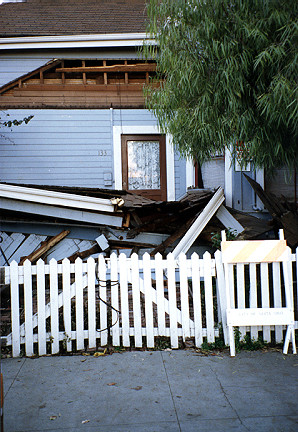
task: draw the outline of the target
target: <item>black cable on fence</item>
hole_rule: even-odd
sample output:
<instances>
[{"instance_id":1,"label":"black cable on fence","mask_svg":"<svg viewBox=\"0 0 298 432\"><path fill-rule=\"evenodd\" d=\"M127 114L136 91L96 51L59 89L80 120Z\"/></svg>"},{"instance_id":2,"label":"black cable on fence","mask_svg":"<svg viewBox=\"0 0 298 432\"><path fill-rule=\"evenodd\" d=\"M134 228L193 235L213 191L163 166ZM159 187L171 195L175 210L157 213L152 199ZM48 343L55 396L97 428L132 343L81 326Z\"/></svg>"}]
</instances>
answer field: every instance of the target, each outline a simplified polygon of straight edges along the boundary
<instances>
[{"instance_id":1,"label":"black cable on fence","mask_svg":"<svg viewBox=\"0 0 298 432\"><path fill-rule=\"evenodd\" d=\"M112 324L107 326L106 328L98 330L99 332L103 332L104 331L109 330L114 326L116 325L119 319L120 311L115 308L109 303L104 300L100 297L99 292L96 295L96 297L108 307L113 310L117 313L117 317L116 321ZM116 285L119 286L119 281L106 281L98 279L97 278L98 283L94 286L99 288L101 287L106 288L108 282L111 287Z\"/></svg>"}]
</instances>

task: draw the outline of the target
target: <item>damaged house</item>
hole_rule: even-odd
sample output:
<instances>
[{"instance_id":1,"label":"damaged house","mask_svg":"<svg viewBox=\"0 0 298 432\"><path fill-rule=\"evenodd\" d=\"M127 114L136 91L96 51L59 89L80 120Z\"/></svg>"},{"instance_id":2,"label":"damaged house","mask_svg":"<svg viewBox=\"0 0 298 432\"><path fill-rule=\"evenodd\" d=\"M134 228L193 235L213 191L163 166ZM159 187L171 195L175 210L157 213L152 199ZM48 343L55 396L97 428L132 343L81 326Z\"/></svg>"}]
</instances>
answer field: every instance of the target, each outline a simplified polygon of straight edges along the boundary
<instances>
[{"instance_id":1,"label":"damaged house","mask_svg":"<svg viewBox=\"0 0 298 432\"><path fill-rule=\"evenodd\" d=\"M156 66L154 62L142 59L141 48L146 39L146 15L145 0L99 1L58 0L54 3L42 0L17 1L0 4L0 96L1 122L33 116L29 123L10 128L1 128L1 148L0 195L2 211L1 220L1 247L0 266L15 260L22 263L26 257L34 262L39 259L86 258L102 251L108 254L113 250L143 253L187 252L199 237L196 250L201 252L210 246L211 232L219 231L224 227L240 232L244 231L247 238L255 238L271 229L265 221L253 217L264 210L264 205L240 169L231 167L229 154L219 155L201 167L204 190L199 188L198 170L192 161L183 159L173 147L170 136L161 134L155 118L145 107L143 89L155 72ZM248 169L246 175L269 192L275 192L277 186L287 198L293 199L296 192L296 181L281 185L283 177L281 171L275 180L268 180L262 170L256 172Z\"/></svg>"}]
</instances>

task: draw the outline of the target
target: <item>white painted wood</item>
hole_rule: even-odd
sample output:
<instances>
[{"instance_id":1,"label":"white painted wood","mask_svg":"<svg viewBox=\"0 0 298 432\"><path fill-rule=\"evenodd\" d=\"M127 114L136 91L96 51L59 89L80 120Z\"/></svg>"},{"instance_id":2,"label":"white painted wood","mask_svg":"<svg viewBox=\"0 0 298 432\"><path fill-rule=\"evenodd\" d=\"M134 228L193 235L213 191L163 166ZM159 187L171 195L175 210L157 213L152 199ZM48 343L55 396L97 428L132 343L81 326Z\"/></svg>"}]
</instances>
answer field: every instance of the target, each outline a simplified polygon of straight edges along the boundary
<instances>
[{"instance_id":1,"label":"white painted wood","mask_svg":"<svg viewBox=\"0 0 298 432\"><path fill-rule=\"evenodd\" d=\"M165 300L164 285L163 264L162 255L159 253L155 255L155 271L156 281L157 303L157 307L158 327L158 331L160 336L165 336L165 305L164 298Z\"/></svg>"},{"instance_id":2,"label":"white painted wood","mask_svg":"<svg viewBox=\"0 0 298 432\"><path fill-rule=\"evenodd\" d=\"M82 267L82 260L78 257L75 262L75 273L76 295L76 336L77 350L84 350L84 318L83 295L83 290Z\"/></svg>"},{"instance_id":3,"label":"white painted wood","mask_svg":"<svg viewBox=\"0 0 298 432\"><path fill-rule=\"evenodd\" d=\"M183 340L190 337L190 324L189 303L188 280L187 262L185 254L180 254L179 259L180 286L181 306L182 318Z\"/></svg>"},{"instance_id":4,"label":"white painted wood","mask_svg":"<svg viewBox=\"0 0 298 432\"><path fill-rule=\"evenodd\" d=\"M88 278L88 342L89 348L96 348L96 309L95 286L95 262L93 258L88 258L87 262L88 272L87 276ZM99 260L98 264L100 268L102 265L101 261ZM105 269L105 262L104 264L104 271Z\"/></svg>"},{"instance_id":5,"label":"white painted wood","mask_svg":"<svg viewBox=\"0 0 298 432\"><path fill-rule=\"evenodd\" d=\"M146 333L147 347L152 348L154 347L154 334L153 327L154 329L153 314L153 301L152 297L151 278L151 262L150 255L146 252L143 256L143 264L144 278L145 300L145 313L146 329Z\"/></svg>"},{"instance_id":6,"label":"white painted wood","mask_svg":"<svg viewBox=\"0 0 298 432\"><path fill-rule=\"evenodd\" d=\"M221 310L221 319L224 337L224 341L227 346L229 343L229 337L227 325L226 311L227 309L227 301L226 294L225 279L224 268L221 257L221 253L218 249L215 253L216 268L217 278L216 278L218 298L217 297L218 306Z\"/></svg>"},{"instance_id":7,"label":"white painted wood","mask_svg":"<svg viewBox=\"0 0 298 432\"><path fill-rule=\"evenodd\" d=\"M146 39L148 40L147 34L143 32L139 32L137 33L98 34L79 35L55 36L23 36L15 38L13 37L1 38L0 44L2 49L6 50L15 49L21 50L26 49L38 49L42 48L44 49L79 48L90 48L133 47L142 47ZM155 44L156 42L152 40L149 40L149 44Z\"/></svg>"},{"instance_id":8,"label":"white painted wood","mask_svg":"<svg viewBox=\"0 0 298 432\"><path fill-rule=\"evenodd\" d=\"M228 325L233 326L248 326L253 322L257 325L262 325L265 327L272 325L289 325L294 323L293 314L289 309L285 308L248 308L246 309L232 309L228 310L227 319Z\"/></svg>"},{"instance_id":9,"label":"white painted wood","mask_svg":"<svg viewBox=\"0 0 298 432\"><path fill-rule=\"evenodd\" d=\"M257 272L256 263L250 263L249 266L250 287L249 300L249 304L250 308L257 308ZM250 329L252 339L257 340L258 338L258 332L259 328L258 327L253 325Z\"/></svg>"},{"instance_id":10,"label":"white painted wood","mask_svg":"<svg viewBox=\"0 0 298 432\"><path fill-rule=\"evenodd\" d=\"M32 317L33 313L32 298L32 282L31 269L31 265L30 261L26 260L23 265L24 269L24 302L25 324L25 352L28 357L33 356L33 336Z\"/></svg>"},{"instance_id":11,"label":"white painted wood","mask_svg":"<svg viewBox=\"0 0 298 432\"><path fill-rule=\"evenodd\" d=\"M62 262L62 268L63 298L63 308L64 326L65 332L64 336L66 340L66 348L69 353L72 349L71 336L71 296L70 273L70 262L66 257Z\"/></svg>"},{"instance_id":12,"label":"white painted wood","mask_svg":"<svg viewBox=\"0 0 298 432\"><path fill-rule=\"evenodd\" d=\"M273 292L274 306L275 308L279 308L282 307L281 288L280 263L276 262L272 264L273 288ZM277 343L281 343L283 339L283 331L282 326L275 326L275 340Z\"/></svg>"},{"instance_id":13,"label":"white painted wood","mask_svg":"<svg viewBox=\"0 0 298 432\"><path fill-rule=\"evenodd\" d=\"M39 259L36 266L37 270L37 299L38 333L38 354L41 356L46 354L46 330L45 307L45 277L44 260ZM31 316L31 324L33 330L33 320Z\"/></svg>"},{"instance_id":14,"label":"white painted wood","mask_svg":"<svg viewBox=\"0 0 298 432\"><path fill-rule=\"evenodd\" d=\"M268 263L261 263L260 265L261 279L261 296L262 308L269 308L270 304L269 291L269 278L268 267ZM271 336L270 327L268 326L263 326L263 337L264 341L269 342L271 342Z\"/></svg>"},{"instance_id":15,"label":"white painted wood","mask_svg":"<svg viewBox=\"0 0 298 432\"><path fill-rule=\"evenodd\" d=\"M114 206L109 199L105 199L92 197L47 190L31 188L6 184L0 184L0 197L23 201L33 202L37 203L44 204L77 208L96 211L99 212L107 212L114 213Z\"/></svg>"},{"instance_id":16,"label":"white painted wood","mask_svg":"<svg viewBox=\"0 0 298 432\"><path fill-rule=\"evenodd\" d=\"M244 269L244 265L243 263L239 263L236 267L237 283L237 295L238 303L237 307L242 309L245 308L245 288ZM240 340L244 340L244 337L246 333L246 328L244 327L240 327L239 330L241 334L240 335Z\"/></svg>"},{"instance_id":17,"label":"white painted wood","mask_svg":"<svg viewBox=\"0 0 298 432\"><path fill-rule=\"evenodd\" d=\"M168 285L169 308L170 320L170 332L171 348L178 348L178 342L177 319L177 302L176 291L175 268L175 261L174 257L171 252L167 257L167 263Z\"/></svg>"},{"instance_id":18,"label":"white painted wood","mask_svg":"<svg viewBox=\"0 0 298 432\"><path fill-rule=\"evenodd\" d=\"M201 298L200 277L200 273L199 256L194 252L191 257L192 273L191 272L192 280L193 303L194 313L194 325L195 331L194 329L195 343L196 347L200 347L203 343L202 320Z\"/></svg>"},{"instance_id":19,"label":"white painted wood","mask_svg":"<svg viewBox=\"0 0 298 432\"><path fill-rule=\"evenodd\" d=\"M74 208L63 207L46 204L42 204L26 201L22 201L5 198L0 198L0 205L3 209L15 211L21 211L27 213L48 216L59 218L68 219L73 221L86 222L102 225L108 225L116 227L122 227L122 215L115 213L102 213L85 210L78 210Z\"/></svg>"},{"instance_id":20,"label":"white painted wood","mask_svg":"<svg viewBox=\"0 0 298 432\"><path fill-rule=\"evenodd\" d=\"M209 252L205 252L203 256L204 264L204 275L205 297L206 318L207 336L207 342L211 343L215 342L214 323L213 300L212 284L211 267L211 256Z\"/></svg>"},{"instance_id":21,"label":"white painted wood","mask_svg":"<svg viewBox=\"0 0 298 432\"><path fill-rule=\"evenodd\" d=\"M108 328L107 313L107 305L104 303L107 303L107 298L106 275L106 267L104 257L103 255L99 255L98 260L98 268L99 290L100 301L99 306L100 310L100 314L101 346L106 346L108 341L108 333L107 326Z\"/></svg>"},{"instance_id":22,"label":"white painted wood","mask_svg":"<svg viewBox=\"0 0 298 432\"><path fill-rule=\"evenodd\" d=\"M194 182L195 175L194 162L192 159L188 158L186 160L186 189L191 188L193 188L195 185L195 180Z\"/></svg>"},{"instance_id":23,"label":"white painted wood","mask_svg":"<svg viewBox=\"0 0 298 432\"><path fill-rule=\"evenodd\" d=\"M114 173L115 189L122 190L122 176L121 143L121 135L124 134L134 135L147 134L145 135L152 134L156 135L161 133L159 127L154 125L123 125L119 126L113 126L113 144L114 166ZM167 200L171 201L175 200L175 185L174 162L174 151L171 137L168 134L166 137L166 154L167 176Z\"/></svg>"},{"instance_id":24,"label":"white painted wood","mask_svg":"<svg viewBox=\"0 0 298 432\"><path fill-rule=\"evenodd\" d=\"M185 234L172 252L175 259L179 256L180 253L186 253L204 228L223 202L225 198L224 199L223 189L219 188L217 192L213 196L209 202L205 207Z\"/></svg>"},{"instance_id":25,"label":"white painted wood","mask_svg":"<svg viewBox=\"0 0 298 432\"><path fill-rule=\"evenodd\" d=\"M135 348L142 348L142 334L141 311L140 297L139 274L139 262L138 255L134 253L131 258L132 283L133 307L134 330Z\"/></svg>"},{"instance_id":26,"label":"white painted wood","mask_svg":"<svg viewBox=\"0 0 298 432\"><path fill-rule=\"evenodd\" d=\"M111 303L114 309L112 309L112 322L113 326L111 329L113 346L120 346L119 315L120 314L115 311L119 311L119 295L118 272L118 261L116 253L112 253L110 259L110 263L111 285Z\"/></svg>"},{"instance_id":27,"label":"white painted wood","mask_svg":"<svg viewBox=\"0 0 298 432\"><path fill-rule=\"evenodd\" d=\"M49 262L50 266L50 312L51 334L51 351L53 355L59 352L59 320L58 297L58 276L57 261L53 259Z\"/></svg>"},{"instance_id":28,"label":"white painted wood","mask_svg":"<svg viewBox=\"0 0 298 432\"><path fill-rule=\"evenodd\" d=\"M130 340L129 336L130 336L129 328L130 328L129 321L129 317L128 294L127 271L127 266L126 257L124 254L120 254L119 259L120 283L121 305L122 330L122 343L124 347L130 347Z\"/></svg>"},{"instance_id":29,"label":"white painted wood","mask_svg":"<svg viewBox=\"0 0 298 432\"><path fill-rule=\"evenodd\" d=\"M11 296L11 317L12 339L11 343L12 345L12 356L17 358L20 354L20 322L19 299L19 293L18 270L18 265L15 260L10 264L11 284L10 282Z\"/></svg>"},{"instance_id":30,"label":"white painted wood","mask_svg":"<svg viewBox=\"0 0 298 432\"><path fill-rule=\"evenodd\" d=\"M230 227L230 229L235 230L238 235L240 233L245 229L224 206L223 203L219 208L216 213L216 216L228 230Z\"/></svg>"}]
</instances>

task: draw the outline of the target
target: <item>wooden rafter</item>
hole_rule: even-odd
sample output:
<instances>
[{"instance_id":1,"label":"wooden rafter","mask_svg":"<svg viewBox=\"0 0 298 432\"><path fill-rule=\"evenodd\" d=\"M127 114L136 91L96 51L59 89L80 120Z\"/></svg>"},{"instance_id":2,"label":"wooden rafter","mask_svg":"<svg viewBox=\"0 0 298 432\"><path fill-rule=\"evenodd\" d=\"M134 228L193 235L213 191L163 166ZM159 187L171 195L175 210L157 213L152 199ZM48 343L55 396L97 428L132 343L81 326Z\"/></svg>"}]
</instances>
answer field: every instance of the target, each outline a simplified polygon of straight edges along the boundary
<instances>
[{"instance_id":1,"label":"wooden rafter","mask_svg":"<svg viewBox=\"0 0 298 432\"><path fill-rule=\"evenodd\" d=\"M21 85L23 81L28 79L37 74L39 74L40 79L43 79L43 73L48 70L61 63L61 60L54 59L49 62L48 62L43 66L36 69L26 74L25 74L10 82L1 87L0 88L0 94L1 94L14 87L17 86L21 87Z\"/></svg>"},{"instance_id":2,"label":"wooden rafter","mask_svg":"<svg viewBox=\"0 0 298 432\"><path fill-rule=\"evenodd\" d=\"M99 72L152 72L156 71L156 64L152 63L140 63L136 64L124 64L105 66L94 66L76 67L72 67L56 68L56 72L73 73Z\"/></svg>"}]
</instances>

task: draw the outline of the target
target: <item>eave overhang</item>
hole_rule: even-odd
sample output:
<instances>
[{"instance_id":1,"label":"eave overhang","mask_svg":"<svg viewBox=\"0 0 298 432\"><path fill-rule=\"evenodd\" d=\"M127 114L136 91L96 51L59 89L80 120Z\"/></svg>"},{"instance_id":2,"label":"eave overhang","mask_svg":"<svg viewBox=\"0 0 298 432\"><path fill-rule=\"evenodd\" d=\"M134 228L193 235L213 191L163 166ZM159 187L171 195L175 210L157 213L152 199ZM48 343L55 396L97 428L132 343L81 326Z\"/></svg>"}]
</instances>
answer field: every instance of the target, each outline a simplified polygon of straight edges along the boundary
<instances>
[{"instance_id":1,"label":"eave overhang","mask_svg":"<svg viewBox=\"0 0 298 432\"><path fill-rule=\"evenodd\" d=\"M98 48L133 47L139 47L143 45L145 40L149 44L156 44L156 42L148 37L145 32L140 33L125 33L78 35L37 36L23 37L4 37L0 38L0 50L31 49L82 48Z\"/></svg>"}]
</instances>

